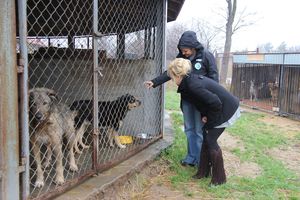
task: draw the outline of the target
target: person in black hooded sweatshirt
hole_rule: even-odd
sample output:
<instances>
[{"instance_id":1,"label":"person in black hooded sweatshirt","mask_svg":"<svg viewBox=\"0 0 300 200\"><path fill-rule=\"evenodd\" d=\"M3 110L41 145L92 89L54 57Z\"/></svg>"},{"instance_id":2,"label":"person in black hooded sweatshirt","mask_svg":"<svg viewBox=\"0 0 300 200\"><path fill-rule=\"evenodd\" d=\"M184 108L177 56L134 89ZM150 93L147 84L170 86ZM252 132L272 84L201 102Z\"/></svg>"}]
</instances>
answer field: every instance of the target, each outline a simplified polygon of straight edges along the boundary
<instances>
[{"instance_id":1,"label":"person in black hooded sweatshirt","mask_svg":"<svg viewBox=\"0 0 300 200\"><path fill-rule=\"evenodd\" d=\"M217 142L220 135L224 132L225 128L230 126L240 117L239 100L238 98L234 96L219 84L202 75L190 73L191 69L191 64L189 60L180 58L177 58L169 64L167 72L178 87L177 92L181 94L182 99L190 101L201 113L201 119L204 124L204 140L201 153L201 161L196 174L192 178L200 179L212 175L211 181L210 185L219 185L226 182L226 177L222 153L221 149Z\"/></svg>"},{"instance_id":2,"label":"person in black hooded sweatshirt","mask_svg":"<svg viewBox=\"0 0 300 200\"><path fill-rule=\"evenodd\" d=\"M177 58L184 58L190 60L192 64L192 69L191 73L196 74L203 75L217 82L218 82L218 73L216 63L213 54L206 50L204 48L200 42L197 39L196 33L192 31L187 31L182 34L177 47L179 51ZM203 140L203 124L200 119L201 119L200 112L196 109L194 105L187 101L181 98L181 109L183 113L184 123L184 131L187 137L187 154L184 159L180 161L183 166L193 166L197 165L201 162L200 158L200 154ZM150 81L146 81L145 84L147 88L154 88L170 80L171 79L168 75L166 70L163 74L157 77Z\"/></svg>"}]
</instances>

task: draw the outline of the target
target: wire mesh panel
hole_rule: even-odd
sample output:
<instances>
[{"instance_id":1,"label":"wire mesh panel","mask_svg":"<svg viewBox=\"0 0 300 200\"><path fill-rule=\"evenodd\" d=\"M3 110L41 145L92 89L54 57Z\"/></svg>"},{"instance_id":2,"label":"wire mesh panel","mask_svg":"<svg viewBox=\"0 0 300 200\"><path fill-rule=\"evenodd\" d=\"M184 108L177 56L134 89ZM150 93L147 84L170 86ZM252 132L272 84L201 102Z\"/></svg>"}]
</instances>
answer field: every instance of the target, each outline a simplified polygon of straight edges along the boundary
<instances>
[{"instance_id":1,"label":"wire mesh panel","mask_svg":"<svg viewBox=\"0 0 300 200\"><path fill-rule=\"evenodd\" d=\"M98 63L103 76L99 80L99 124L100 130L99 139L98 168L104 169L138 151L139 149L161 137L161 90L159 89L150 91L145 89L143 82L152 78L161 73L161 68L156 66L162 66L162 51L163 37L162 30L154 26L159 20L162 24L162 5L161 1L131 1L113 1L108 5L104 2L99 2L99 18L103 22L99 24L100 32L105 33L102 37L97 38L97 46L102 53ZM107 12L100 12L106 8L111 12L115 13L113 17L108 17ZM139 9L131 9L136 6Z\"/></svg>"},{"instance_id":2,"label":"wire mesh panel","mask_svg":"<svg viewBox=\"0 0 300 200\"><path fill-rule=\"evenodd\" d=\"M91 24L92 18L91 11L93 6L92 1L52 1L37 0L33 1L28 1L27 9L28 19L28 36L30 103L29 102L30 112L30 152L31 154L30 165L31 198L43 198L55 194L55 191L68 187L75 179L86 175L92 171L92 144L88 139L91 134L91 130L88 123L78 124L77 115L77 110L71 110L70 106L75 99L80 99L92 96L93 62L93 50L87 46L89 37L85 35L92 35L92 29Z\"/></svg>"},{"instance_id":3,"label":"wire mesh panel","mask_svg":"<svg viewBox=\"0 0 300 200\"><path fill-rule=\"evenodd\" d=\"M163 26L163 1L139 1L135 0L119 1L98 1L98 7L99 30L100 35L93 32L93 1L58 1L34 0L27 3L29 84L30 170L30 199L44 199L50 197L75 184L82 179L107 168L127 158L158 139L162 136L161 111L161 89L146 90L142 83L159 75L161 72L164 37ZM95 104L98 108L98 119L97 128L93 127ZM94 79L99 72L98 87L94 86ZM97 88L97 103L93 103L95 98L93 88ZM98 67L95 72L95 62ZM98 59L95 61L95 53Z\"/></svg>"}]
</instances>

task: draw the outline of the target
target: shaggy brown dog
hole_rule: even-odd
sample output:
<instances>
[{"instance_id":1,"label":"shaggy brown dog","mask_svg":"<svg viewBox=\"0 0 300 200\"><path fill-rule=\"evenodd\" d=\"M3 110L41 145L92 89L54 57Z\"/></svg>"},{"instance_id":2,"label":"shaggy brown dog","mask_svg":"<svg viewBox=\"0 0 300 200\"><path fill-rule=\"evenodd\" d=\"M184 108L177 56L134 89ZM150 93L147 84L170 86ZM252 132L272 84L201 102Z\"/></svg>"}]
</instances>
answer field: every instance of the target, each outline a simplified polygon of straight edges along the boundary
<instances>
[{"instance_id":1,"label":"shaggy brown dog","mask_svg":"<svg viewBox=\"0 0 300 200\"><path fill-rule=\"evenodd\" d=\"M279 89L279 85L278 82L269 82L268 85L272 99L273 106L274 105L276 105L278 100Z\"/></svg>"},{"instance_id":2,"label":"shaggy brown dog","mask_svg":"<svg viewBox=\"0 0 300 200\"><path fill-rule=\"evenodd\" d=\"M78 169L75 160L73 148L76 141L75 138L75 129L74 118L78 113L75 111L71 111L64 103L59 103L56 94L53 90L45 88L34 88L29 91L30 97L30 123L31 133L30 140L32 147L33 154L37 167L37 171L35 185L37 187L42 187L44 184L44 180L41 155L41 147L43 144L47 146L46 158L43 166L46 168L50 163L53 150L56 161L56 166L55 183L60 184L64 183L63 153L62 151L63 137L67 138L69 153L69 165L71 171L77 171Z\"/></svg>"}]
</instances>

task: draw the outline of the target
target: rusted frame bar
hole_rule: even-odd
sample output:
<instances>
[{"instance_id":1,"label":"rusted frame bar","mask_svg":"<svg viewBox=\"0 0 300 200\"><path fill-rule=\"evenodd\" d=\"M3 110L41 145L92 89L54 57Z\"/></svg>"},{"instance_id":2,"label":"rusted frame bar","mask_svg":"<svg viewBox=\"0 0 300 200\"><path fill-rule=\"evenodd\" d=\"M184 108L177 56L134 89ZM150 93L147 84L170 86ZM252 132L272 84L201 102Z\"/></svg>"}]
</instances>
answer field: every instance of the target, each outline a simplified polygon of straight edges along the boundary
<instances>
[{"instance_id":1,"label":"rusted frame bar","mask_svg":"<svg viewBox=\"0 0 300 200\"><path fill-rule=\"evenodd\" d=\"M99 61L98 56L99 58L98 46L97 37L101 37L101 33L98 30L98 12L99 8L98 4L98 0L94 0L93 3L93 33L94 31L93 40L93 91L93 141L93 169L95 170L97 169L98 157L98 151L99 141L98 137L99 133L98 120L98 75L102 76L99 66Z\"/></svg>"},{"instance_id":2,"label":"rusted frame bar","mask_svg":"<svg viewBox=\"0 0 300 200\"><path fill-rule=\"evenodd\" d=\"M2 0L0 3L0 76L1 85L0 92L0 121L1 153L0 167L2 171L2 176L0 184L1 190L0 199L11 199L18 200L20 188L19 185L19 136L18 113L18 89L16 53L16 8L15 1L7 0Z\"/></svg>"},{"instance_id":3,"label":"rusted frame bar","mask_svg":"<svg viewBox=\"0 0 300 200\"><path fill-rule=\"evenodd\" d=\"M163 0L165 1L158 1L157 7L158 5L157 24L157 35L156 33L157 38L156 40L158 43L158 44L156 44L157 51L156 56L161 55L161 62L160 60L161 66L161 74L166 68L166 42L165 38L166 34L167 14L167 0ZM165 95L165 86L164 84L162 88L161 101L162 101L161 106L162 104L161 111L161 127L162 135L164 132L164 117L165 103L164 99ZM159 45L159 40L160 39L162 39L162 45ZM162 7L161 5L162 3Z\"/></svg>"},{"instance_id":4,"label":"rusted frame bar","mask_svg":"<svg viewBox=\"0 0 300 200\"><path fill-rule=\"evenodd\" d=\"M22 173L21 199L28 199L30 194L30 186L29 163L29 157L30 153L29 146L29 117L28 115L29 111L28 104L29 106L28 99L28 60L27 37L27 20L26 1L18 0L18 15L20 50L18 67L23 70L19 73L19 92L20 102L19 107L20 114L21 120L20 118L21 134L21 162L20 162L23 167L24 171Z\"/></svg>"}]
</instances>

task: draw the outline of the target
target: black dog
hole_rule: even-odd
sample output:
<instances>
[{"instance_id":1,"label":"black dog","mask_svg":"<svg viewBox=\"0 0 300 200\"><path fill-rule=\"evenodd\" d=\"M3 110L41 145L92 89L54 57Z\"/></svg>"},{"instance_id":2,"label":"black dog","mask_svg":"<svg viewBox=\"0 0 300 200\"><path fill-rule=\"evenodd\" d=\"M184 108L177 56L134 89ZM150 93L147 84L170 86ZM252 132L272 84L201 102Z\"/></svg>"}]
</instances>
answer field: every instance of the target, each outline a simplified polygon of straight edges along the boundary
<instances>
[{"instance_id":1,"label":"black dog","mask_svg":"<svg viewBox=\"0 0 300 200\"><path fill-rule=\"evenodd\" d=\"M118 131L122 123L122 121L130 110L141 105L141 101L137 100L133 95L128 94L120 96L117 100L111 101L99 101L98 104L99 114L98 112L99 127L108 127L108 134L110 146L113 146L113 139L119 148L125 148L126 146L121 144L118 136ZM80 100L76 101L70 106L71 110L75 110L78 111L78 115L75 118L76 128L81 126L84 120L93 121L93 100Z\"/></svg>"}]
</instances>

